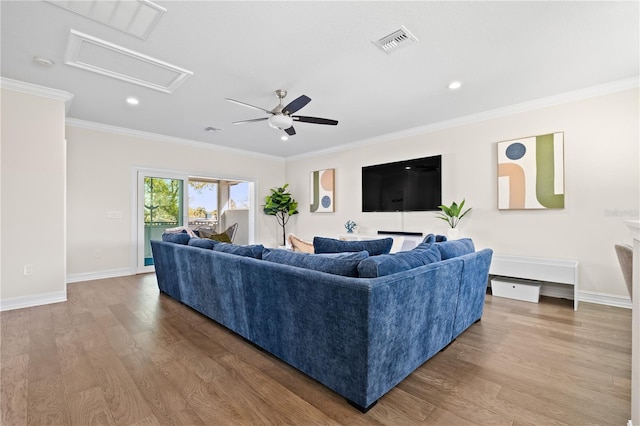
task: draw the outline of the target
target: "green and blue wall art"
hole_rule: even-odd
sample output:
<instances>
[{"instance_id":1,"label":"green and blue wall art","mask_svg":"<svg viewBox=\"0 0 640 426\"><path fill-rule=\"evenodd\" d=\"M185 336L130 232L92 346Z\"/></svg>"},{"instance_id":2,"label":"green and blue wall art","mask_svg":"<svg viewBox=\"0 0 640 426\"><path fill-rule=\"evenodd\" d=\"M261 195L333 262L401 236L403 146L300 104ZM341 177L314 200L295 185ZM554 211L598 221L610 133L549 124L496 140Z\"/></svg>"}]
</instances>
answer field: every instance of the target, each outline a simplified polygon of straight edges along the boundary
<instances>
[{"instance_id":1,"label":"green and blue wall art","mask_svg":"<svg viewBox=\"0 0 640 426\"><path fill-rule=\"evenodd\" d=\"M564 208L564 136L562 132L554 133L508 141L498 143L498 209L502 210L525 209L559 209Z\"/></svg>"},{"instance_id":2,"label":"green and blue wall art","mask_svg":"<svg viewBox=\"0 0 640 426\"><path fill-rule=\"evenodd\" d=\"M311 198L310 211L318 213L327 212L335 212L335 169L325 169L311 172L310 176L311 192L310 190Z\"/></svg>"}]
</instances>

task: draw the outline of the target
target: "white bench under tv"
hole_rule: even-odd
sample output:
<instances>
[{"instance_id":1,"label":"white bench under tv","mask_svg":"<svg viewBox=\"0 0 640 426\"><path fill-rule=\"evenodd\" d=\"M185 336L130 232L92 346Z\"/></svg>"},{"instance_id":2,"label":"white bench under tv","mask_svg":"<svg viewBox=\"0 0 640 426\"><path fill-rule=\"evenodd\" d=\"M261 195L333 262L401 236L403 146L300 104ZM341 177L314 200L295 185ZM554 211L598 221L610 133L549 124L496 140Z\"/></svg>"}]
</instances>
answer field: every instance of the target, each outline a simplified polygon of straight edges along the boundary
<instances>
[{"instance_id":1,"label":"white bench under tv","mask_svg":"<svg viewBox=\"0 0 640 426\"><path fill-rule=\"evenodd\" d=\"M531 257L495 254L494 252L489 272L490 275L535 280L552 283L569 285L573 286L574 311L578 309L578 294L579 290L578 281L578 260L573 260Z\"/></svg>"}]
</instances>

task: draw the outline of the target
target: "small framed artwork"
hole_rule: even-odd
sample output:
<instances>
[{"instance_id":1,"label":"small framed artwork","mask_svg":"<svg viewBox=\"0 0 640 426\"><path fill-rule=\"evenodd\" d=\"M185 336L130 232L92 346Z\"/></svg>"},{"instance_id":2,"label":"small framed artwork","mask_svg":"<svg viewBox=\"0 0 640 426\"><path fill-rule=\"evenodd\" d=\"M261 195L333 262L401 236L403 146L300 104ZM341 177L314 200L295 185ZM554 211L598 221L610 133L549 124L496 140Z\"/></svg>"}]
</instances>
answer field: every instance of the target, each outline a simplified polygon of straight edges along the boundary
<instances>
[{"instance_id":1,"label":"small framed artwork","mask_svg":"<svg viewBox=\"0 0 640 426\"><path fill-rule=\"evenodd\" d=\"M498 151L498 209L503 210L526 209L559 209L564 208L564 136L563 132L553 133L497 143Z\"/></svg>"},{"instance_id":2,"label":"small framed artwork","mask_svg":"<svg viewBox=\"0 0 640 426\"><path fill-rule=\"evenodd\" d=\"M330 212L335 212L335 169L326 169L322 170L314 171L310 173L310 192L311 196L310 211L315 213Z\"/></svg>"}]
</instances>

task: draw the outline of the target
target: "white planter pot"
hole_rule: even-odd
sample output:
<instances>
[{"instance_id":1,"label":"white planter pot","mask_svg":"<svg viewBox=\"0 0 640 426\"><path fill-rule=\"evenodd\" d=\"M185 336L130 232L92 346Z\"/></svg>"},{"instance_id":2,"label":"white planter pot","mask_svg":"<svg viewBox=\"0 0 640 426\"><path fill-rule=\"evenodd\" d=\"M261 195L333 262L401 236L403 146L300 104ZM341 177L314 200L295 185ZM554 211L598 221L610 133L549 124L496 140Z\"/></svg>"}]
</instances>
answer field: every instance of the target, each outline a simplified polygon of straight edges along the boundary
<instances>
[{"instance_id":1,"label":"white planter pot","mask_svg":"<svg viewBox=\"0 0 640 426\"><path fill-rule=\"evenodd\" d=\"M447 239L450 240L455 240L459 239L460 235L459 234L459 229L457 228L449 228L447 232Z\"/></svg>"}]
</instances>

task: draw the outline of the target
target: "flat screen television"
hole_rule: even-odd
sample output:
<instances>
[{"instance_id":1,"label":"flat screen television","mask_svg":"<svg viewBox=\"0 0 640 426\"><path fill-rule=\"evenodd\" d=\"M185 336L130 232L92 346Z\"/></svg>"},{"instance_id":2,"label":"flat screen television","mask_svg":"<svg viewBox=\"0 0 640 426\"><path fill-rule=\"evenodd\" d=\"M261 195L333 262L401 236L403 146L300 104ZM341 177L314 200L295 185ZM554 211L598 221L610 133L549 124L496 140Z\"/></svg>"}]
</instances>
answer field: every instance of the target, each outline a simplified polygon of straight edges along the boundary
<instances>
[{"instance_id":1,"label":"flat screen television","mask_svg":"<svg viewBox=\"0 0 640 426\"><path fill-rule=\"evenodd\" d=\"M442 204L441 195L441 155L383 164L362 167L362 212L424 211L432 211L439 210L438 206Z\"/></svg>"}]
</instances>

